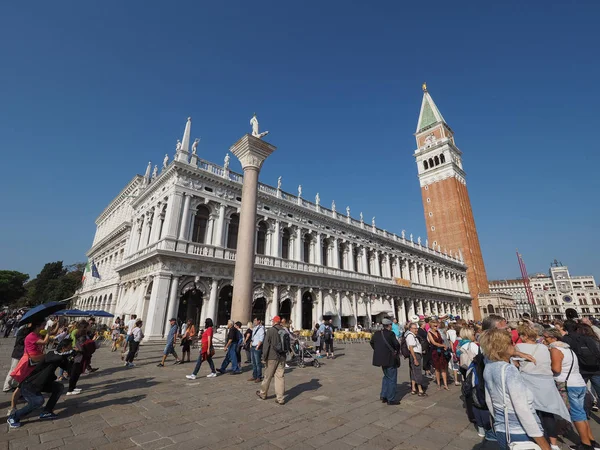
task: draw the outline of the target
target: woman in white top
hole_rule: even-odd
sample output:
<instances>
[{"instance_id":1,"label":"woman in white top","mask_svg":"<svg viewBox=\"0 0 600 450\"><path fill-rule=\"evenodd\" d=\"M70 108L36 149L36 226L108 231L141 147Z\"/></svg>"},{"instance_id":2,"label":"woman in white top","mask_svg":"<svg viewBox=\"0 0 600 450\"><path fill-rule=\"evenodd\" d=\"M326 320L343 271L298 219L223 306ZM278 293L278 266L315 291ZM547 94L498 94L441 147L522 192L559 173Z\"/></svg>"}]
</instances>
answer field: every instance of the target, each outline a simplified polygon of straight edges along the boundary
<instances>
[{"instance_id":1,"label":"woman in white top","mask_svg":"<svg viewBox=\"0 0 600 450\"><path fill-rule=\"evenodd\" d=\"M523 380L533 395L533 404L540 419L544 430L550 441L552 450L561 450L558 446L555 415L561 417L565 420L571 421L569 412L556 387L551 367L551 353L545 345L537 343L538 331L529 325L522 325L517 327L518 334L522 342L515 346L516 350L522 353L529 354L535 358L535 363L528 361L522 361L518 364Z\"/></svg>"},{"instance_id":2,"label":"woman in white top","mask_svg":"<svg viewBox=\"0 0 600 450\"><path fill-rule=\"evenodd\" d=\"M518 369L510 363L510 358L514 355L515 351L510 334L505 330L494 328L486 331L481 334L479 341L483 353L487 359L484 370L486 403L494 419L495 436L500 449L505 450L510 449L510 442L535 441L542 450L550 450L551 448L542 431L539 419L536 414L533 405L533 396L523 381Z\"/></svg>"},{"instance_id":3,"label":"woman in white top","mask_svg":"<svg viewBox=\"0 0 600 450\"><path fill-rule=\"evenodd\" d=\"M129 352L126 359L125 366L130 368L136 366L133 362L135 356L139 348L140 343L144 337L144 335L141 329L142 324L142 320L138 319L135 324L134 328L132 330L132 334L133 340L129 344Z\"/></svg>"},{"instance_id":4,"label":"woman in white top","mask_svg":"<svg viewBox=\"0 0 600 450\"><path fill-rule=\"evenodd\" d=\"M562 336L559 330L553 329L545 329L543 333L544 341L550 348L551 366L555 381L560 393L568 407L573 422L581 439L581 444L572 448L585 450L600 449L600 445L594 440L584 407L584 401L587 388L584 380L579 371L579 365L574 353L566 343L560 340Z\"/></svg>"}]
</instances>

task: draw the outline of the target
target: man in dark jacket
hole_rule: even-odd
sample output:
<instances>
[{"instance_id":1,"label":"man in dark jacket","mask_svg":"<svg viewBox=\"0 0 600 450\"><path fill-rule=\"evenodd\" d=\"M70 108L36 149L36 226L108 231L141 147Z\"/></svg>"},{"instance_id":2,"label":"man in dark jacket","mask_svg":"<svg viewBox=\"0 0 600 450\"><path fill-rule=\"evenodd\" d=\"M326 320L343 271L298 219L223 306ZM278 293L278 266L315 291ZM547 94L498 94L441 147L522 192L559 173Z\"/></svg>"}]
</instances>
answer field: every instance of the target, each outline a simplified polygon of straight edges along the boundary
<instances>
[{"instance_id":1,"label":"man in dark jacket","mask_svg":"<svg viewBox=\"0 0 600 450\"><path fill-rule=\"evenodd\" d=\"M263 381L260 390L256 391L256 395L264 401L267 397L269 388L272 379L275 378L275 386L276 400L278 404L283 405L284 401L285 389L284 374L286 357L286 353L280 353L277 349L281 350L281 341L280 332L286 331L280 326L281 320L279 316L275 316L272 320L273 326L266 331L265 339L263 343L263 357L265 361L265 368Z\"/></svg>"},{"instance_id":2,"label":"man in dark jacket","mask_svg":"<svg viewBox=\"0 0 600 450\"><path fill-rule=\"evenodd\" d=\"M399 366L399 359L400 345L394 334L391 330L392 326L392 320L385 318L382 321L383 329L374 333L371 339L370 344L374 351L373 356L373 365L381 367L383 372L382 387L380 398L381 401L390 405L398 405L401 403L396 400L397 370Z\"/></svg>"},{"instance_id":3,"label":"man in dark jacket","mask_svg":"<svg viewBox=\"0 0 600 450\"><path fill-rule=\"evenodd\" d=\"M27 403L23 408L12 413L7 420L10 428L19 428L21 425L20 419L27 415L44 404L44 397L42 393L46 392L51 394L40 416L40 419L54 419L58 416L52 412L58 400L64 389L63 384L56 381L55 371L58 367L68 370L69 358L72 353L72 341L69 339L64 339L59 345L57 350L53 350L45 354L43 360L38 363L33 371L20 385L21 394Z\"/></svg>"}]
</instances>

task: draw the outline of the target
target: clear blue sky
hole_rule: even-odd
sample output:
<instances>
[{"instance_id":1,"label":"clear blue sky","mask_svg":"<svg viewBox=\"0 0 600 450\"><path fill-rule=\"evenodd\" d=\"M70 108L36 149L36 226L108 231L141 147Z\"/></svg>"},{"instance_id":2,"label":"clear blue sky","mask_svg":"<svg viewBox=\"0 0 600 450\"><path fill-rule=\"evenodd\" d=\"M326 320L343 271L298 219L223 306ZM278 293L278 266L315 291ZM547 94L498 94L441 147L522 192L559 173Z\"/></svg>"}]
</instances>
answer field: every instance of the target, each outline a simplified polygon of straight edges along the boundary
<instances>
[{"instance_id":1,"label":"clear blue sky","mask_svg":"<svg viewBox=\"0 0 600 450\"><path fill-rule=\"evenodd\" d=\"M319 192L324 205L335 199L339 211L350 205L353 216L377 217L378 227L426 236L419 186L414 158L414 135L422 94L420 84L427 80L430 92L455 134L463 159L489 279L519 276L515 247L523 253L529 272L546 271L554 257L569 265L572 274L600 274L598 220L599 117L597 107L600 97L597 21L600 3L591 1L426 2L256 2L142 1L110 2L5 2L0 8L0 132L2 212L0 216L0 269L15 269L36 275L46 261L82 262L92 242L97 215L135 174L144 172L148 159L160 164L166 152L172 155L188 116L193 118L192 137L201 137L200 157L221 163L230 145L250 129L247 121L256 110L263 128L270 130L269 141L279 147L262 168L261 181L273 184L281 174L284 189L294 193L300 183L307 199Z\"/></svg>"}]
</instances>

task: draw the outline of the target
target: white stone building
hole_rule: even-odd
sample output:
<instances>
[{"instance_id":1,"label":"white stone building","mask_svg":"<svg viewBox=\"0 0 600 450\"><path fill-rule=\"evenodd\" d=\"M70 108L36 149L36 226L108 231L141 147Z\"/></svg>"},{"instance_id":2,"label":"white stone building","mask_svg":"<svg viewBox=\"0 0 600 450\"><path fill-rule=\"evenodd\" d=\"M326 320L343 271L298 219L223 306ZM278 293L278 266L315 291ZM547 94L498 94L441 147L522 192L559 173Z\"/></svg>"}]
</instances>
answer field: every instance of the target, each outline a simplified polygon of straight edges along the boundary
<instances>
[{"instance_id":1,"label":"white stone building","mask_svg":"<svg viewBox=\"0 0 600 450\"><path fill-rule=\"evenodd\" d=\"M229 170L229 156L222 167L200 159L196 155L197 141L190 147L191 120L188 119L182 141L178 143L174 161L165 160L161 171L148 165L145 176L135 176L98 217L96 235L87 256L97 265L101 280L87 277L79 293L76 307L83 309L104 309L121 316L135 313L144 320L145 334L150 339L163 338L169 317L190 318L202 325L205 317L211 317L217 326L226 324L230 311L243 176ZM302 198L300 186L298 196L282 191L280 178L276 187L259 184L256 231L255 283L252 315L266 318L278 314L292 320L296 328L310 328L324 316L330 316L338 326L351 327L360 322L366 325L385 314L398 316L401 320L416 313L448 313L472 318L471 302L466 279L466 266L459 257L444 254L411 237L398 236L364 222L351 217L349 208L343 213L322 206L318 197L312 202Z\"/></svg>"},{"instance_id":2,"label":"white stone building","mask_svg":"<svg viewBox=\"0 0 600 450\"><path fill-rule=\"evenodd\" d=\"M581 317L587 317L600 316L600 291L593 276L571 276L567 267L555 260L550 269L549 274L537 274L530 277L530 285L534 298L537 313L541 319L565 319L565 309L570 308L575 309ZM532 313L532 309L527 301L525 286L522 279L504 280L490 281L490 291L496 293L506 293L512 295L516 302L517 308L520 314L524 312Z\"/></svg>"}]
</instances>

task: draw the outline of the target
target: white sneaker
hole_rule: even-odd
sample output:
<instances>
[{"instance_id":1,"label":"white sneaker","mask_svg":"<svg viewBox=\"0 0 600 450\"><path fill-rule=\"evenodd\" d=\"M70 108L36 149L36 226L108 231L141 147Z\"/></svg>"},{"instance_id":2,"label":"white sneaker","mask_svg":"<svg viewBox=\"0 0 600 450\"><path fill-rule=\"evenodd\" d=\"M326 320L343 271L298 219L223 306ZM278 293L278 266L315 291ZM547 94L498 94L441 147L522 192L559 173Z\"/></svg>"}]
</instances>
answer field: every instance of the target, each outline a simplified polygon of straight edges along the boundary
<instances>
[{"instance_id":1,"label":"white sneaker","mask_svg":"<svg viewBox=\"0 0 600 450\"><path fill-rule=\"evenodd\" d=\"M551 450L561 450L561 448L557 445L551 445L550 448L551 446Z\"/></svg>"},{"instance_id":2,"label":"white sneaker","mask_svg":"<svg viewBox=\"0 0 600 450\"><path fill-rule=\"evenodd\" d=\"M72 390L74 391L70 391L65 394L68 396L80 394L80 391Z\"/></svg>"},{"instance_id":3,"label":"white sneaker","mask_svg":"<svg viewBox=\"0 0 600 450\"><path fill-rule=\"evenodd\" d=\"M186 378L191 380L195 380L197 378L196 375L190 374L192 375L186 375Z\"/></svg>"},{"instance_id":4,"label":"white sneaker","mask_svg":"<svg viewBox=\"0 0 600 450\"><path fill-rule=\"evenodd\" d=\"M286 362L285 367L286 368L290 368L290 367Z\"/></svg>"},{"instance_id":5,"label":"white sneaker","mask_svg":"<svg viewBox=\"0 0 600 450\"><path fill-rule=\"evenodd\" d=\"M207 378L212 378L217 377L217 374L216 373L212 373L208 375L207 374Z\"/></svg>"},{"instance_id":6,"label":"white sneaker","mask_svg":"<svg viewBox=\"0 0 600 450\"><path fill-rule=\"evenodd\" d=\"M485 437L485 429L482 427L478 427L478 436L481 437Z\"/></svg>"},{"instance_id":7,"label":"white sneaker","mask_svg":"<svg viewBox=\"0 0 600 450\"><path fill-rule=\"evenodd\" d=\"M78 393L82 391L82 389L78 388L74 388L73 391L78 392Z\"/></svg>"}]
</instances>

